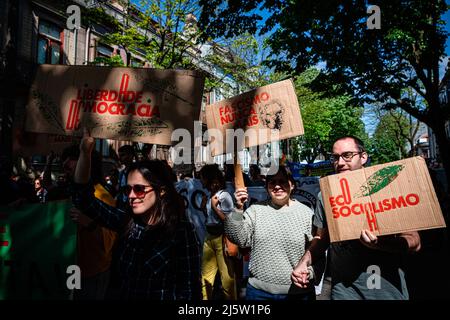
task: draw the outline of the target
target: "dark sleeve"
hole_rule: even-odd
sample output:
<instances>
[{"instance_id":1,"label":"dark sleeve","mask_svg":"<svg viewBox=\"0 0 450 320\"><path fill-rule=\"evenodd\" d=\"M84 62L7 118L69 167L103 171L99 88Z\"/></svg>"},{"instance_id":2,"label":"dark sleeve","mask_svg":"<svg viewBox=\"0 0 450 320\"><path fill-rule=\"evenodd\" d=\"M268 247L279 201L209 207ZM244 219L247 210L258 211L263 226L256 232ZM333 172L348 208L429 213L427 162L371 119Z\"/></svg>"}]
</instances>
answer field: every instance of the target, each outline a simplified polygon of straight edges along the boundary
<instances>
[{"instance_id":1,"label":"dark sleeve","mask_svg":"<svg viewBox=\"0 0 450 320\"><path fill-rule=\"evenodd\" d=\"M176 245L177 264L176 269L177 274L176 277L176 300L201 300L201 265L200 246L196 236L194 226L189 222L184 222L182 228L177 231L179 238Z\"/></svg>"},{"instance_id":2,"label":"dark sleeve","mask_svg":"<svg viewBox=\"0 0 450 320\"><path fill-rule=\"evenodd\" d=\"M73 184L72 201L76 208L82 211L82 212L101 225L109 229L116 231L120 231L128 220L126 212L117 208L111 206L94 197L94 186L90 183L86 185L78 184Z\"/></svg>"},{"instance_id":3,"label":"dark sleeve","mask_svg":"<svg viewBox=\"0 0 450 320\"><path fill-rule=\"evenodd\" d=\"M318 197L318 199L316 207L314 211L313 221L313 225L317 227L318 228L323 228L321 229L327 228L327 224L326 219L325 212L323 204L323 199L322 194L323 193L319 192Z\"/></svg>"}]
</instances>

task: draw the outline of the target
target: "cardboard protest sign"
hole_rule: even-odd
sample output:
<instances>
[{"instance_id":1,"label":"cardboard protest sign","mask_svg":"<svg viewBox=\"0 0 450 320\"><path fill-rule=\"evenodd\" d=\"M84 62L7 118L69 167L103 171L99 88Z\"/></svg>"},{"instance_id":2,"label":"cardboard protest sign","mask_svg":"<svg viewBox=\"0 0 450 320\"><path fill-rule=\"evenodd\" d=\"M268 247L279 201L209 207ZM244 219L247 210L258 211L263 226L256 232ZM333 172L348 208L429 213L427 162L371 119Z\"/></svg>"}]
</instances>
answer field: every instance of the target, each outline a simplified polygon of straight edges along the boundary
<instances>
[{"instance_id":1,"label":"cardboard protest sign","mask_svg":"<svg viewBox=\"0 0 450 320\"><path fill-rule=\"evenodd\" d=\"M320 187L322 192L331 242L358 239L362 229L368 229L377 235L395 234L408 231L429 229L445 227L445 223L425 161L420 156L403 160L327 177L320 179Z\"/></svg>"},{"instance_id":2,"label":"cardboard protest sign","mask_svg":"<svg viewBox=\"0 0 450 320\"><path fill-rule=\"evenodd\" d=\"M63 135L82 135L81 127L89 128L93 137L135 141L156 144L171 145L171 132L177 128L184 128L193 132L194 121L198 119L202 99L204 79L196 71L160 70L144 68L118 68L90 66L39 65L31 90L27 108L27 114L25 127L27 131Z\"/></svg>"},{"instance_id":3,"label":"cardboard protest sign","mask_svg":"<svg viewBox=\"0 0 450 320\"><path fill-rule=\"evenodd\" d=\"M74 144L79 145L80 141L80 137L52 134L28 132L22 129L16 128L13 131L13 154L20 156L47 155L52 151L56 153L61 153L66 148Z\"/></svg>"},{"instance_id":4,"label":"cardboard protest sign","mask_svg":"<svg viewBox=\"0 0 450 320\"><path fill-rule=\"evenodd\" d=\"M222 144L211 148L211 151L213 156L225 153L234 153L233 146L231 143L233 132L229 131L227 135L227 129L241 129L245 132L251 132L257 135L241 140L241 145L236 146L238 150L279 140L293 137L304 134L304 130L299 107L293 84L291 80L285 80L270 85L264 86L228 99L206 106L206 120L208 129L216 129L221 132L223 137Z\"/></svg>"}]
</instances>

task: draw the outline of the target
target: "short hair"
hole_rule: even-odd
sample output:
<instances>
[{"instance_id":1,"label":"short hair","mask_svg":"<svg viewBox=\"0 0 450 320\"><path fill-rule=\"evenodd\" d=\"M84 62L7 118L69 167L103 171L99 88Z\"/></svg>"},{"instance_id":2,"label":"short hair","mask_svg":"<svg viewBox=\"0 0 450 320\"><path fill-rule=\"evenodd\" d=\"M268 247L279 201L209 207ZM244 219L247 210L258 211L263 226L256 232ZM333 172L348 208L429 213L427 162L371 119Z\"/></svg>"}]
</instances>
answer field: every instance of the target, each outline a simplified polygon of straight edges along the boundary
<instances>
[{"instance_id":1,"label":"short hair","mask_svg":"<svg viewBox=\"0 0 450 320\"><path fill-rule=\"evenodd\" d=\"M218 165L216 164L207 164L201 168L199 173L201 178L205 180L206 185L205 187L211 192L215 194L215 193L226 188L226 183L225 178L221 171L220 170Z\"/></svg>"},{"instance_id":2,"label":"short hair","mask_svg":"<svg viewBox=\"0 0 450 320\"><path fill-rule=\"evenodd\" d=\"M253 171L257 174L260 174L261 172L261 171L258 165L256 164L251 164L250 167L250 169L255 170Z\"/></svg>"},{"instance_id":3,"label":"short hair","mask_svg":"<svg viewBox=\"0 0 450 320\"><path fill-rule=\"evenodd\" d=\"M360 153L361 152L366 152L366 150L363 141L357 137L352 135L344 135L346 136L337 137L339 138L335 139L332 145L333 146L338 141L346 139L352 139L356 145Z\"/></svg>"},{"instance_id":4,"label":"short hair","mask_svg":"<svg viewBox=\"0 0 450 320\"><path fill-rule=\"evenodd\" d=\"M294 179L291 171L290 168L283 165L280 165L278 168L277 172L273 174L268 174L266 177L266 186L265 184L266 189L268 189L270 181L278 174L280 173L281 174L288 180L292 183L294 188L293 189L290 195L291 199L292 198L296 190L296 186L297 187L295 179Z\"/></svg>"}]
</instances>

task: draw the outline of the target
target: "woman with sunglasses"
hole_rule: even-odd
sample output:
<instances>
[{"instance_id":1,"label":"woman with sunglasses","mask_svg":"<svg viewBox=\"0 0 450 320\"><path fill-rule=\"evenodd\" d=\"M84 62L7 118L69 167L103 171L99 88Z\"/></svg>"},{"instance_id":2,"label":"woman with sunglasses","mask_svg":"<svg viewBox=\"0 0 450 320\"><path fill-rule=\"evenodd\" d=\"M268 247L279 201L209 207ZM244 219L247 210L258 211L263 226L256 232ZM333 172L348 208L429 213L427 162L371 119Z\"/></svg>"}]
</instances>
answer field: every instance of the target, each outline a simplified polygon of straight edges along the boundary
<instances>
[{"instance_id":1,"label":"woman with sunglasses","mask_svg":"<svg viewBox=\"0 0 450 320\"><path fill-rule=\"evenodd\" d=\"M287 168L280 166L276 174L266 176L266 188L270 197L268 200L253 204L243 213L244 202L249 198L246 188L242 188L235 191L236 205L234 212L225 218L225 231L230 240L242 247L251 248L250 254L249 267L250 274L245 295L247 300L284 300L288 299L309 300L315 300L314 285L302 290L291 282L291 273L303 255L309 240L312 239L312 220L314 214L312 210L298 201L292 198L295 188L295 181ZM308 268L309 276L311 279L314 274L313 269Z\"/></svg>"},{"instance_id":2,"label":"woman with sunglasses","mask_svg":"<svg viewBox=\"0 0 450 320\"><path fill-rule=\"evenodd\" d=\"M108 205L94 198L92 186L89 180L90 172L91 153L94 146L94 139L85 131L80 147L80 155L75 174L75 185L73 199L75 206L99 223L122 234L122 241L118 248L120 285L120 297L127 299L185 300L201 300L201 288L200 255L199 246L193 225L189 222L185 214L184 202L181 197L176 191L172 182L172 173L169 166L161 161L156 160L133 163L128 170L127 184L124 188L124 192L128 196L129 206L125 211Z\"/></svg>"}]
</instances>

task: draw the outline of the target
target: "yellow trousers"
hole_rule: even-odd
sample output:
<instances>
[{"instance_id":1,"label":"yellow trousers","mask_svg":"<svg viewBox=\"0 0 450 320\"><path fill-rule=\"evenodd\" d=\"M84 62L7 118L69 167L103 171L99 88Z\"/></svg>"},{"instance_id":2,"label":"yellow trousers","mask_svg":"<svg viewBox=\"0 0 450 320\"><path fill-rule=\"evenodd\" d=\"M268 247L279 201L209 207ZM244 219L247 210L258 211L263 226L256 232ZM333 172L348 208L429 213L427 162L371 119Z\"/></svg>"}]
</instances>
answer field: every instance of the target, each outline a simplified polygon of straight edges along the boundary
<instances>
[{"instance_id":1,"label":"yellow trousers","mask_svg":"<svg viewBox=\"0 0 450 320\"><path fill-rule=\"evenodd\" d=\"M234 261L230 258L225 256L224 253L222 235L215 236L207 234L204 242L202 262L202 288L203 300L210 300L212 297L212 293L214 285L214 281L218 270L219 271L224 297L227 300L237 300L237 292L234 265Z\"/></svg>"}]
</instances>

